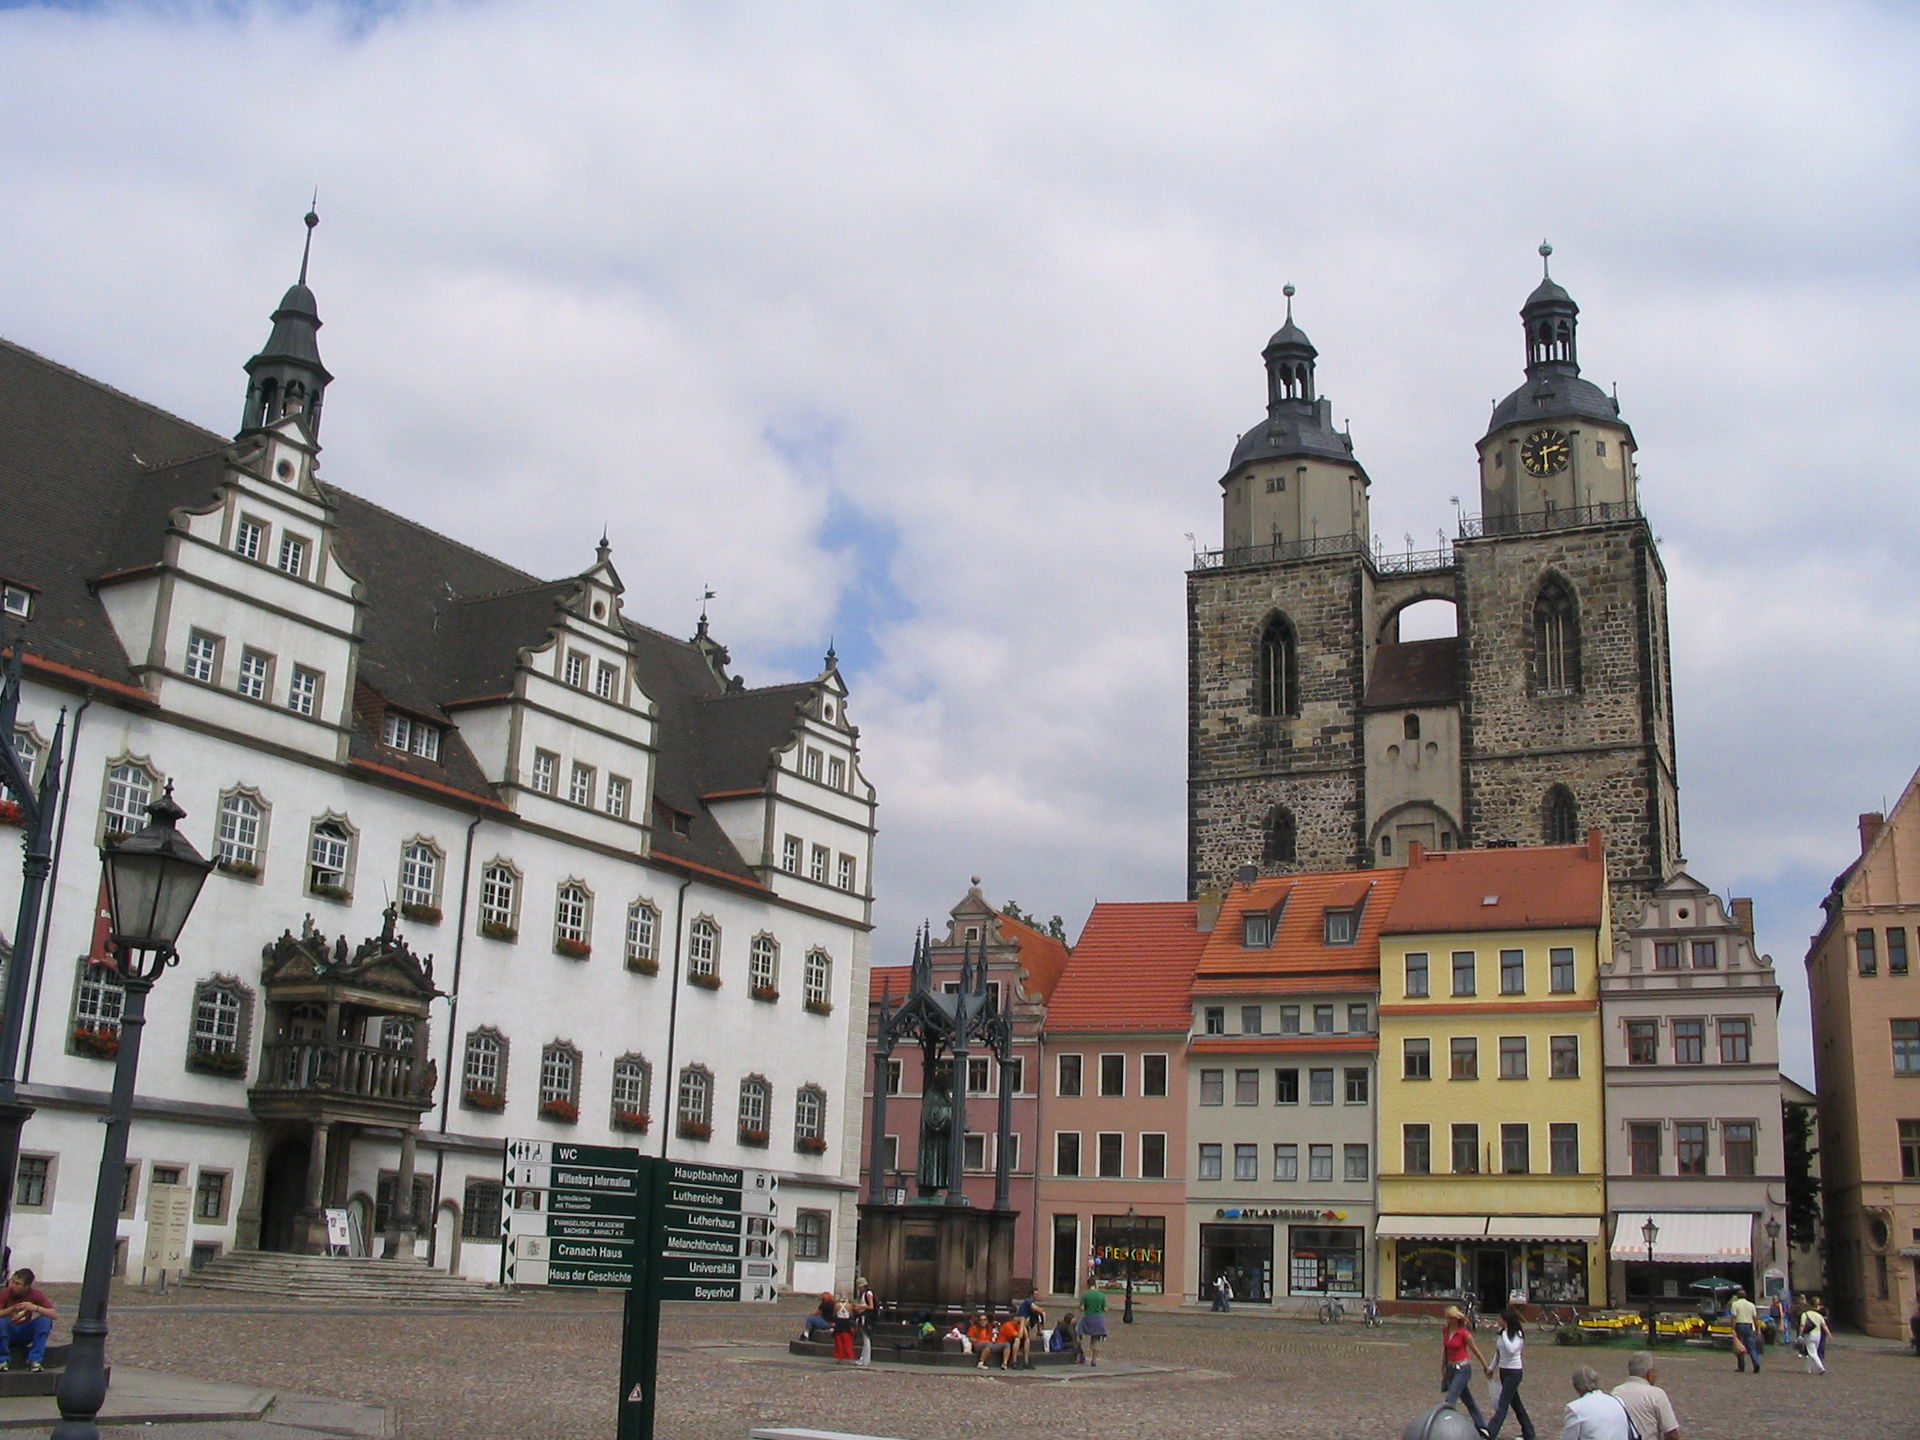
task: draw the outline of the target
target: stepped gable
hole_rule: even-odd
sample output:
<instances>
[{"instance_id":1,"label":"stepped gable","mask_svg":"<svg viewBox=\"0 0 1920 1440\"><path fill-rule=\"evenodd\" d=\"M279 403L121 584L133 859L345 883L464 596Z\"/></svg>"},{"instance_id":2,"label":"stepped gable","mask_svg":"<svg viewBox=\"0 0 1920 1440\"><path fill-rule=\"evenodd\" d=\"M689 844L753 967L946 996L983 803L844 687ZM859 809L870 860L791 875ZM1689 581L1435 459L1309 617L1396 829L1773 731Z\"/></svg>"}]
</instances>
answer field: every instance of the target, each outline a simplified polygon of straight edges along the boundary
<instances>
[{"instance_id":1,"label":"stepped gable","mask_svg":"<svg viewBox=\"0 0 1920 1440\"><path fill-rule=\"evenodd\" d=\"M1046 1019L1049 1033L1185 1032L1191 1024L1190 986L1208 935L1198 930L1196 902L1098 902L1091 912L1053 994Z\"/></svg>"},{"instance_id":2,"label":"stepped gable","mask_svg":"<svg viewBox=\"0 0 1920 1440\"><path fill-rule=\"evenodd\" d=\"M1400 934L1596 927L1607 911L1607 879L1600 831L1592 829L1581 845L1442 851L1428 851L1416 843L1383 933Z\"/></svg>"},{"instance_id":3,"label":"stepped gable","mask_svg":"<svg viewBox=\"0 0 1920 1440\"><path fill-rule=\"evenodd\" d=\"M1391 709L1415 706L1456 703L1461 697L1459 637L1442 637L1426 640L1386 643L1377 646L1362 706L1369 709Z\"/></svg>"},{"instance_id":4,"label":"stepped gable","mask_svg":"<svg viewBox=\"0 0 1920 1440\"><path fill-rule=\"evenodd\" d=\"M1408 872L1398 868L1325 872L1263 879L1232 887L1222 899L1221 911L1198 964L1192 989L1195 995L1238 993L1256 985L1262 992L1310 991L1345 985L1370 988L1377 983L1380 937ZM1326 912L1354 909L1356 920L1353 943L1327 943ZM1243 944L1245 918L1262 911L1273 919L1273 939L1268 946L1249 948Z\"/></svg>"}]
</instances>

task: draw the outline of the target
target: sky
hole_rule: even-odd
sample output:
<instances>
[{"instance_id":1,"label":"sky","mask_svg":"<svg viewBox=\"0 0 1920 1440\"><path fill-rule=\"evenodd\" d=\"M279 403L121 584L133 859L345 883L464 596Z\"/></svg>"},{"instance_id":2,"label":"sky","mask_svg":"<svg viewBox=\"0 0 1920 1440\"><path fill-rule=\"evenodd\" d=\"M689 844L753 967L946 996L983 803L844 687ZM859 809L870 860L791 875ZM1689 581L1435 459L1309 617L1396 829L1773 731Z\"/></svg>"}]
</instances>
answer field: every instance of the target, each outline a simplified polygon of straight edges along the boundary
<instances>
[{"instance_id":1,"label":"sky","mask_svg":"<svg viewBox=\"0 0 1920 1440\"><path fill-rule=\"evenodd\" d=\"M1920 348L1915 168L1920 11L1899 4L899 4L481 0L0 4L0 334L220 432L239 425L245 361L297 266L309 198L320 195L312 274L330 370L322 471L331 481L548 577L584 570L605 527L636 619L689 636L708 588L712 626L752 684L810 676L836 647L879 802L875 962L906 960L914 926L956 904L970 883L1078 932L1094 901L1180 898L1184 883L1185 569L1221 539L1217 482L1237 436L1265 414L1260 350L1283 317L1282 285L1320 352L1318 380L1371 476L1373 528L1387 551L1433 548L1476 503L1473 443L1524 364L1517 311L1552 240L1555 276L1580 302L1583 373L1617 393L1638 440L1643 499L1669 571L1683 842L1691 873L1720 893L1755 897L1760 940L1781 970L1785 1068L1811 1081L1802 960L1830 881L1857 853L1856 815L1891 803L1914 769L1920 603L1910 552L1920 521L1910 427Z\"/></svg>"}]
</instances>

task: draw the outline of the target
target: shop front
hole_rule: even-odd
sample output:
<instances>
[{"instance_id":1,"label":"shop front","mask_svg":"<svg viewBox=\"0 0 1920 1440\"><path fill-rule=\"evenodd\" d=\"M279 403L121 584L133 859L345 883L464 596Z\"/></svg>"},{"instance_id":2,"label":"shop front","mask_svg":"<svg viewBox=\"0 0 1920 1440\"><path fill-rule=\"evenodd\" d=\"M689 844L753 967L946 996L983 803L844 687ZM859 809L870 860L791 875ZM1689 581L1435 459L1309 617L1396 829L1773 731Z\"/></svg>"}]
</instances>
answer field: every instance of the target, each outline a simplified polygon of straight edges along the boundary
<instances>
[{"instance_id":1,"label":"shop front","mask_svg":"<svg viewBox=\"0 0 1920 1440\"><path fill-rule=\"evenodd\" d=\"M1718 1290L1733 1283L1762 1298L1785 1286L1784 1273L1768 1271L1768 1285L1757 1286L1753 1250L1754 1214L1741 1212L1621 1211L1614 1212L1610 1258L1618 1268L1617 1293L1623 1293L1627 1305L1642 1305L1650 1299L1670 1309L1712 1302ZM1648 1252L1647 1221L1654 1222L1652 1255Z\"/></svg>"},{"instance_id":2,"label":"shop front","mask_svg":"<svg viewBox=\"0 0 1920 1440\"><path fill-rule=\"evenodd\" d=\"M1596 1302L1595 1266L1602 1263L1598 1218L1385 1215L1379 1220L1380 1264L1397 1301L1424 1302L1433 1308L1471 1298L1485 1314L1496 1314L1508 1304L1584 1306Z\"/></svg>"},{"instance_id":3,"label":"shop front","mask_svg":"<svg viewBox=\"0 0 1920 1440\"><path fill-rule=\"evenodd\" d=\"M1200 1225L1200 1270L1194 1292L1203 1300L1211 1296L1213 1277L1226 1274L1237 1302L1270 1303L1279 1295L1305 1297L1362 1296L1366 1289L1366 1226L1346 1223L1349 1212L1316 1208L1251 1207L1216 1210L1216 1223Z\"/></svg>"},{"instance_id":4,"label":"shop front","mask_svg":"<svg viewBox=\"0 0 1920 1440\"><path fill-rule=\"evenodd\" d=\"M1159 1295L1165 1290L1165 1219L1160 1216L1095 1214L1092 1219L1091 1285L1103 1290L1124 1291L1130 1286L1135 1295Z\"/></svg>"}]
</instances>

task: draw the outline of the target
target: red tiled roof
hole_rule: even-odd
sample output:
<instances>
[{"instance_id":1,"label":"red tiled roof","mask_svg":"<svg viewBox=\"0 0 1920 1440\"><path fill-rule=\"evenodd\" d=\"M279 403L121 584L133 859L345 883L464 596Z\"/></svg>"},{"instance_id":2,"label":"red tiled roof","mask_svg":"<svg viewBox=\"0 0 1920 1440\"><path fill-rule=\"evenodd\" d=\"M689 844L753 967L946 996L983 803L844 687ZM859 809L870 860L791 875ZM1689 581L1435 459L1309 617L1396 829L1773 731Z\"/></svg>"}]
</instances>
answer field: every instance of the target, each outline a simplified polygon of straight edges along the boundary
<instances>
[{"instance_id":1,"label":"red tiled roof","mask_svg":"<svg viewBox=\"0 0 1920 1440\"><path fill-rule=\"evenodd\" d=\"M1459 700L1459 639L1452 636L1417 641L1384 643L1376 647L1372 672L1363 701L1366 708L1394 708L1453 702Z\"/></svg>"},{"instance_id":2,"label":"red tiled roof","mask_svg":"<svg viewBox=\"0 0 1920 1440\"><path fill-rule=\"evenodd\" d=\"M1184 1032L1190 1027L1189 985L1206 936L1197 930L1195 902L1099 903L1092 911L1053 994L1046 1026L1048 1032Z\"/></svg>"},{"instance_id":3,"label":"red tiled roof","mask_svg":"<svg viewBox=\"0 0 1920 1440\"><path fill-rule=\"evenodd\" d=\"M1606 887L1604 853L1599 830L1592 830L1583 845L1443 851L1427 851L1417 843L1409 847L1409 863L1384 934L1573 928L1597 925L1603 915Z\"/></svg>"},{"instance_id":4,"label":"red tiled roof","mask_svg":"<svg viewBox=\"0 0 1920 1440\"><path fill-rule=\"evenodd\" d=\"M1044 1002L1050 1000L1064 970L1068 967L1069 951L1063 942L1001 912L995 918L1002 940L1016 944L1019 951L1019 963L1024 975L1023 986L1028 994Z\"/></svg>"},{"instance_id":5,"label":"red tiled roof","mask_svg":"<svg viewBox=\"0 0 1920 1440\"><path fill-rule=\"evenodd\" d=\"M1407 871L1392 869L1317 873L1268 878L1232 887L1223 898L1221 910L1195 974L1195 988L1218 992L1225 982L1240 980L1259 985L1318 977L1330 983L1377 976L1379 961L1379 936ZM1243 916L1261 910L1277 915L1278 929L1270 946L1250 949L1243 945ZM1325 937L1326 911L1359 908L1359 922L1353 944L1327 944Z\"/></svg>"}]
</instances>

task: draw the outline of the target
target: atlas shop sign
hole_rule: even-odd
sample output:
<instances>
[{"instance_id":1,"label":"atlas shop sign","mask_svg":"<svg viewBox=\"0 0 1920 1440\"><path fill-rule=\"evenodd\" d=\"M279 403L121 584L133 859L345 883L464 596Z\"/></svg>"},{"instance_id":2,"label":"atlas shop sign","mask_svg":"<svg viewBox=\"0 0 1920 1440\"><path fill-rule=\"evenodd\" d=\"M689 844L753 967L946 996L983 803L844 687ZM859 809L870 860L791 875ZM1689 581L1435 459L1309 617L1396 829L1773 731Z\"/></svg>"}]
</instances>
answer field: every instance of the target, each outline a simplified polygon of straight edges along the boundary
<instances>
[{"instance_id":1,"label":"atlas shop sign","mask_svg":"<svg viewBox=\"0 0 1920 1440\"><path fill-rule=\"evenodd\" d=\"M1216 1211L1216 1218L1226 1220L1244 1219L1305 1221L1324 1223L1334 1223L1346 1221L1347 1212L1327 1209L1271 1207L1251 1207L1247 1208L1221 1208Z\"/></svg>"}]
</instances>

